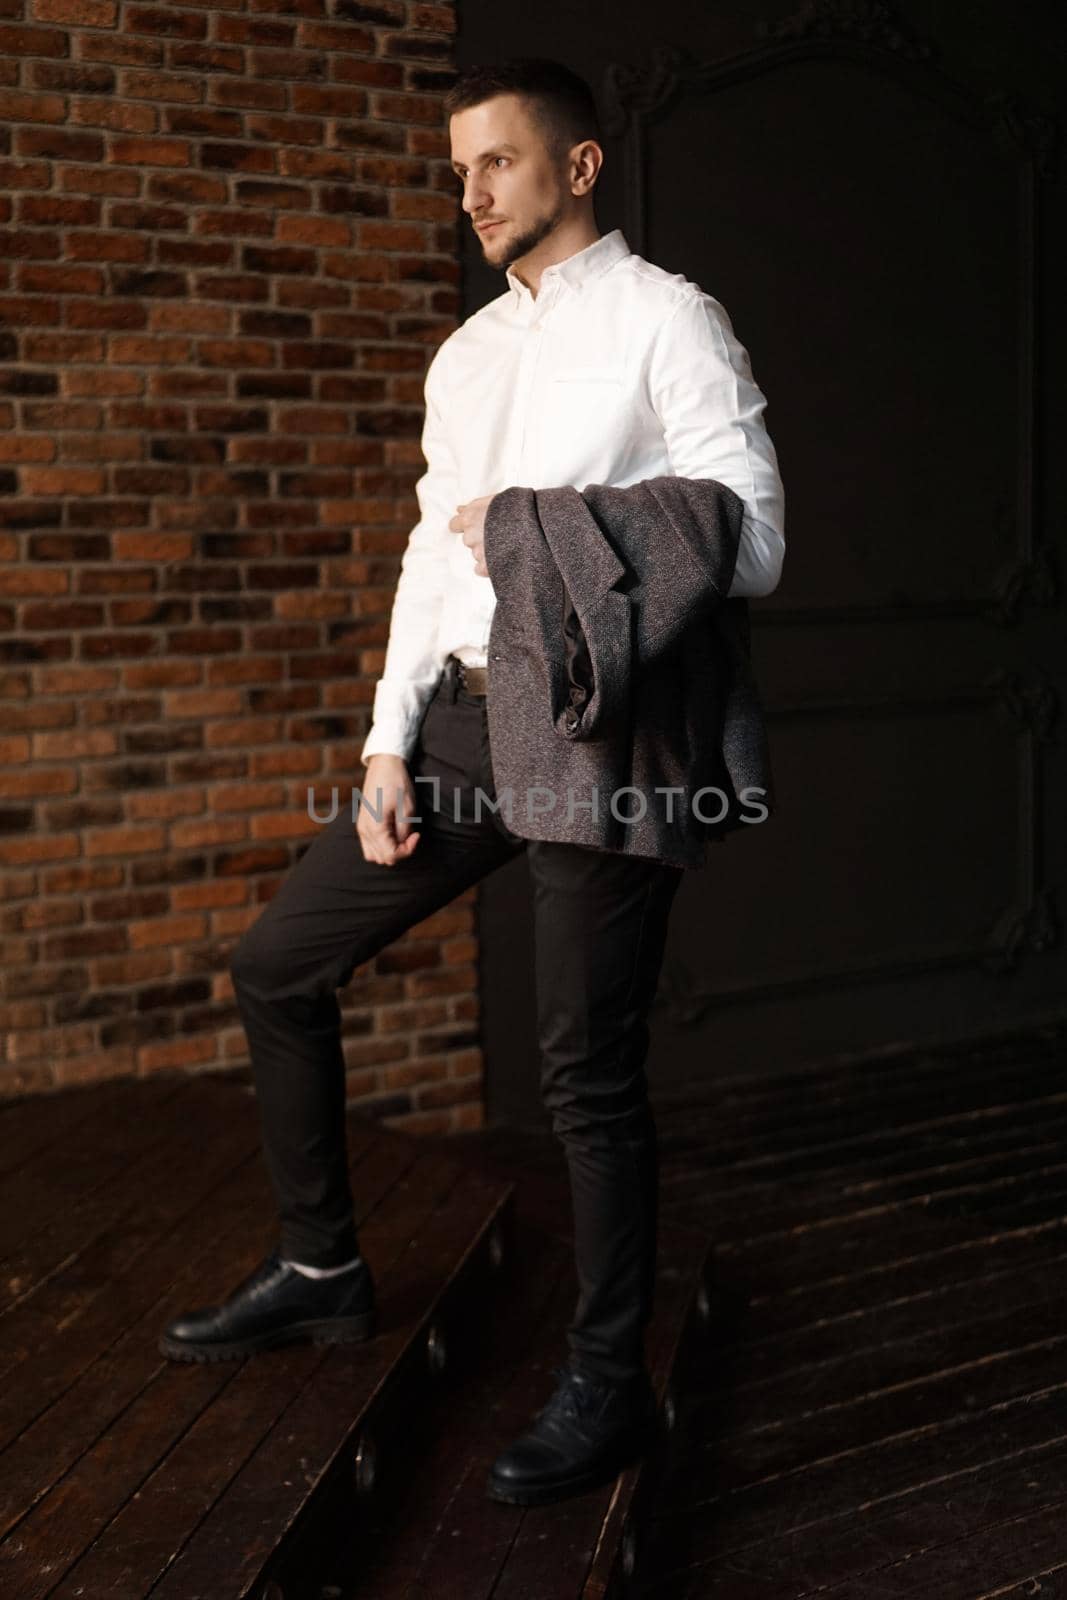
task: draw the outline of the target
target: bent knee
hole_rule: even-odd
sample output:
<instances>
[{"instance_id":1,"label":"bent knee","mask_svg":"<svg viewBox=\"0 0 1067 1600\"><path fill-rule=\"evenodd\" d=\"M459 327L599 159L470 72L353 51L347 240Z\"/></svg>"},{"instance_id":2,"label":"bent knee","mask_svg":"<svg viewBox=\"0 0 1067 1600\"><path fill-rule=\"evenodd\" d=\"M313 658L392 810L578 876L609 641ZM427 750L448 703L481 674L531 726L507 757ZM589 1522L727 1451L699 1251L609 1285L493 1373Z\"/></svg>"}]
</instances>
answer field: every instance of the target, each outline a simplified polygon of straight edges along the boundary
<instances>
[{"instance_id":1,"label":"bent knee","mask_svg":"<svg viewBox=\"0 0 1067 1600\"><path fill-rule=\"evenodd\" d=\"M260 991L270 991L284 978L287 967L291 968L291 956L287 959L286 952L279 945L264 914L241 937L230 956L229 968L234 987Z\"/></svg>"}]
</instances>

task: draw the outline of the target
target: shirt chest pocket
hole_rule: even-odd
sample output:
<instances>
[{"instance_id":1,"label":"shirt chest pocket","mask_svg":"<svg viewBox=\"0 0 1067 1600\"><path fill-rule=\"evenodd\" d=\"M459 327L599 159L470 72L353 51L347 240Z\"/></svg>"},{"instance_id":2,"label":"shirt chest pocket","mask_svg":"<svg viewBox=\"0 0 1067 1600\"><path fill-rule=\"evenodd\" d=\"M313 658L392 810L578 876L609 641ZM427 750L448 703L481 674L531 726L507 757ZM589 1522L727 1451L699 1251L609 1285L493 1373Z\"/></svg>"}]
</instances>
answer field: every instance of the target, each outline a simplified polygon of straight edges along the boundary
<instances>
[{"instance_id":1,"label":"shirt chest pocket","mask_svg":"<svg viewBox=\"0 0 1067 1600\"><path fill-rule=\"evenodd\" d=\"M532 409L529 431L531 444L530 470L538 472L545 483L576 484L592 481L611 482L623 468L632 442L633 406L632 381L620 364L565 363L549 368L536 405Z\"/></svg>"},{"instance_id":2,"label":"shirt chest pocket","mask_svg":"<svg viewBox=\"0 0 1067 1600\"><path fill-rule=\"evenodd\" d=\"M555 368L551 375L551 383L560 385L569 384L595 386L603 388L622 388L625 383L625 374L621 368L606 367L602 365L568 365Z\"/></svg>"}]
</instances>

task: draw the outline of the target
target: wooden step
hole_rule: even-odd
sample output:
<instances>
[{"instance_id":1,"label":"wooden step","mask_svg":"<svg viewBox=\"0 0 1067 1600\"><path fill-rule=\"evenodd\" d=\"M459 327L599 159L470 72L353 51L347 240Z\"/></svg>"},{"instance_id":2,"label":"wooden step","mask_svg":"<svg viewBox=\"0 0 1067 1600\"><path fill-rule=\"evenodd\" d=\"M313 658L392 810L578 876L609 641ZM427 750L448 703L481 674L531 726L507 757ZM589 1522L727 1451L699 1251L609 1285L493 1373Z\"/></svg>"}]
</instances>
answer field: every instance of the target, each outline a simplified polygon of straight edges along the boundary
<instances>
[{"instance_id":1,"label":"wooden step","mask_svg":"<svg viewBox=\"0 0 1067 1600\"><path fill-rule=\"evenodd\" d=\"M660 1403L662 1427L657 1451L621 1474L604 1516L590 1568L580 1592L582 1600L621 1600L640 1591L649 1512L664 1474L676 1463L678 1451L677 1421L694 1373L703 1369L710 1335L712 1304L711 1288L712 1252L687 1229L677 1229L661 1218L656 1314L650 1331L651 1369Z\"/></svg>"},{"instance_id":2,"label":"wooden step","mask_svg":"<svg viewBox=\"0 0 1067 1600\"><path fill-rule=\"evenodd\" d=\"M260 1149L258 1109L244 1074L135 1081L73 1092L51 1131L37 1098L6 1104L0 1113L8 1169L0 1177L6 1250L0 1292L0 1593L18 1600L83 1600L106 1595L129 1600L255 1600L280 1593L306 1565L300 1542L316 1519L316 1501L342 1484L363 1500L403 1446L401 1423L440 1381L462 1328L476 1321L510 1248L513 1185L353 1113L347 1129L359 1237L378 1284L379 1335L365 1344L327 1347L297 1343L230 1363L187 1365L162 1358L155 1343L166 1321L191 1306L217 1303L277 1241L275 1210Z\"/></svg>"},{"instance_id":3,"label":"wooden step","mask_svg":"<svg viewBox=\"0 0 1067 1600\"><path fill-rule=\"evenodd\" d=\"M322 1545L333 1553L321 1568L304 1572L305 1587L281 1592L275 1600L447 1600L610 1600L631 1593L641 1558L643 1510L672 1453L674 1416L693 1361L703 1359L708 1303L705 1284L706 1241L689 1230L661 1224L656 1310L645 1344L664 1424L655 1450L608 1485L548 1506L519 1508L488 1500L484 1488L491 1461L530 1421L555 1386L550 1368L566 1360L566 1326L574 1310L577 1292L570 1238L570 1204L565 1181L555 1183L526 1169L519 1182L513 1248L498 1278L498 1294L483 1325L471 1327L457 1352L457 1362L430 1410L414 1421L404 1474L380 1485L381 1493L356 1519L340 1506Z\"/></svg>"}]
</instances>

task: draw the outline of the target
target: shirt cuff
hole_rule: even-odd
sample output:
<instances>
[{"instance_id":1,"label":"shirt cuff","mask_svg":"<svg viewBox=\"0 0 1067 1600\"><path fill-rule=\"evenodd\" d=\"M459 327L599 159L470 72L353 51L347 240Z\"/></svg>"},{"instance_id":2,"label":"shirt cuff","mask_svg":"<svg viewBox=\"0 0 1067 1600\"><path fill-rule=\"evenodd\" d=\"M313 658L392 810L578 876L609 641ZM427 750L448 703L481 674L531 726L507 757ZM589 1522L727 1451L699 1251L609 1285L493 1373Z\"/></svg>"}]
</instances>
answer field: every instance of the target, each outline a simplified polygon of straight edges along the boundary
<instances>
[{"instance_id":1,"label":"shirt cuff","mask_svg":"<svg viewBox=\"0 0 1067 1600\"><path fill-rule=\"evenodd\" d=\"M406 725L397 723L375 722L366 738L358 759L364 766L372 755L383 753L398 755L407 762L414 747L418 724L409 732Z\"/></svg>"},{"instance_id":2,"label":"shirt cuff","mask_svg":"<svg viewBox=\"0 0 1067 1600\"><path fill-rule=\"evenodd\" d=\"M726 598L762 598L772 593L779 583L784 562L785 546L784 535L777 529L745 512L743 520L735 568Z\"/></svg>"}]
</instances>

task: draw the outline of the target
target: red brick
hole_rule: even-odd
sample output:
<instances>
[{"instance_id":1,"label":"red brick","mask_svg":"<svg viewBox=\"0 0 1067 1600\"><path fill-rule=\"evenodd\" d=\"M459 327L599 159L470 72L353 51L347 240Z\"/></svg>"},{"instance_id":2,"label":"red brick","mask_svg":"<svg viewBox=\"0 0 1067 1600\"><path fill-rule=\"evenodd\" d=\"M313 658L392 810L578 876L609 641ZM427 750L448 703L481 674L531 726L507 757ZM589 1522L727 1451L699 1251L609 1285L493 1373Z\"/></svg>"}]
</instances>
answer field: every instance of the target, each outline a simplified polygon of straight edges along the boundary
<instances>
[{"instance_id":1,"label":"red brick","mask_svg":"<svg viewBox=\"0 0 1067 1600\"><path fill-rule=\"evenodd\" d=\"M0 113L13 126L0 160L0 339L17 331L29 392L0 398L0 471L15 485L0 519L0 624L33 641L36 658L0 666L11 731L0 742L14 806L41 813L41 825L0 841L5 953L19 964L3 977L4 1019L15 1039L5 1080L44 1085L248 1061L243 1028L203 1024L210 1008L192 1005L193 1029L172 1040L132 1034L100 1047L101 1024L52 1022L51 1000L97 986L127 990L209 973L213 1007L233 1003L225 953L258 917L315 829L306 794L348 802L384 652L396 567L414 516L425 367L432 348L456 326L460 306L455 193L439 90L425 88L452 44L454 8L376 0L374 21L131 2L120 18L114 0L33 0L25 18L0 0ZM348 1091L411 1129L479 1126L481 1053L462 1042L478 1028L473 895L463 895L352 978L344 1035Z\"/></svg>"},{"instance_id":2,"label":"red brick","mask_svg":"<svg viewBox=\"0 0 1067 1600\"><path fill-rule=\"evenodd\" d=\"M249 836L248 821L243 818L218 818L210 817L181 822L171 825L170 837L173 848L187 849L239 843Z\"/></svg>"},{"instance_id":3,"label":"red brick","mask_svg":"<svg viewBox=\"0 0 1067 1600\"><path fill-rule=\"evenodd\" d=\"M69 859L80 854L81 846L77 835L73 834L34 835L27 837L0 837L0 865L7 867Z\"/></svg>"},{"instance_id":4,"label":"red brick","mask_svg":"<svg viewBox=\"0 0 1067 1600\"><path fill-rule=\"evenodd\" d=\"M190 148L187 141L174 139L116 138L111 143L109 154L111 160L118 163L136 165L153 165L173 167L187 167L190 163Z\"/></svg>"},{"instance_id":5,"label":"red brick","mask_svg":"<svg viewBox=\"0 0 1067 1600\"><path fill-rule=\"evenodd\" d=\"M416 3L408 6L406 20L409 27L418 30L439 32L446 35L455 34L457 27L457 17L455 5Z\"/></svg>"},{"instance_id":6,"label":"red brick","mask_svg":"<svg viewBox=\"0 0 1067 1600\"><path fill-rule=\"evenodd\" d=\"M104 956L90 964L91 983L102 988L125 987L152 982L170 975L172 971L172 958L167 950L150 950L137 953L126 952L116 956Z\"/></svg>"},{"instance_id":7,"label":"red brick","mask_svg":"<svg viewBox=\"0 0 1067 1600\"><path fill-rule=\"evenodd\" d=\"M192 941L204 937L206 933L206 921L202 915L190 913L180 917L160 918L130 923L128 930L130 946L134 951Z\"/></svg>"},{"instance_id":8,"label":"red brick","mask_svg":"<svg viewBox=\"0 0 1067 1600\"><path fill-rule=\"evenodd\" d=\"M57 1063L55 1069L55 1081L62 1086L101 1081L114 1077L133 1076L136 1072L136 1058L131 1046L122 1046L110 1050L98 1051L78 1056L64 1058Z\"/></svg>"},{"instance_id":9,"label":"red brick","mask_svg":"<svg viewBox=\"0 0 1067 1600\"><path fill-rule=\"evenodd\" d=\"M45 56L60 57L65 55L67 47L67 36L62 29L37 28L26 26L2 26L0 30L0 58L22 55L37 57Z\"/></svg>"},{"instance_id":10,"label":"red brick","mask_svg":"<svg viewBox=\"0 0 1067 1600\"><path fill-rule=\"evenodd\" d=\"M156 131L159 125L159 117L155 106L143 105L126 101L114 104L94 99L76 102L72 108L71 123L80 125L115 129L123 132L144 134ZM116 156L120 160L125 158Z\"/></svg>"},{"instance_id":11,"label":"red brick","mask_svg":"<svg viewBox=\"0 0 1067 1600\"><path fill-rule=\"evenodd\" d=\"M151 820L165 820L204 813L206 805L205 793L199 790L167 789L159 791L149 790L130 794L126 797L125 806L126 814L131 822Z\"/></svg>"},{"instance_id":12,"label":"red brick","mask_svg":"<svg viewBox=\"0 0 1067 1600\"><path fill-rule=\"evenodd\" d=\"M203 15L175 10L166 7L158 8L128 4L124 10L123 20L125 29L132 33L143 32L150 35L180 39L202 39L206 37L208 25L207 18Z\"/></svg>"},{"instance_id":13,"label":"red brick","mask_svg":"<svg viewBox=\"0 0 1067 1600\"><path fill-rule=\"evenodd\" d=\"M88 830L86 836L86 854L91 857L104 856L132 856L162 850L166 844L165 830L160 827L134 827L125 826L117 828Z\"/></svg>"},{"instance_id":14,"label":"red brick","mask_svg":"<svg viewBox=\"0 0 1067 1600\"><path fill-rule=\"evenodd\" d=\"M6 799L73 793L78 787L78 776L73 770L60 768L33 768L27 771L5 773L0 783Z\"/></svg>"},{"instance_id":15,"label":"red brick","mask_svg":"<svg viewBox=\"0 0 1067 1600\"><path fill-rule=\"evenodd\" d=\"M243 906L247 892L245 885L237 881L188 885L177 885L172 892L172 903L175 911L206 909L224 907Z\"/></svg>"},{"instance_id":16,"label":"red brick","mask_svg":"<svg viewBox=\"0 0 1067 1600\"><path fill-rule=\"evenodd\" d=\"M138 1066L143 1076L159 1071L169 1072L175 1069L208 1064L218 1059L217 1045L213 1032L202 1036L185 1035L180 1039L142 1046L137 1053Z\"/></svg>"},{"instance_id":17,"label":"red brick","mask_svg":"<svg viewBox=\"0 0 1067 1600\"><path fill-rule=\"evenodd\" d=\"M59 95L37 94L13 90L0 90L0 118L12 122L38 122L61 123L66 119L67 111L65 99Z\"/></svg>"},{"instance_id":18,"label":"red brick","mask_svg":"<svg viewBox=\"0 0 1067 1600\"><path fill-rule=\"evenodd\" d=\"M452 1108L451 1131L474 1131L484 1128L486 1119L486 1110L484 1099L480 1098Z\"/></svg>"},{"instance_id":19,"label":"red brick","mask_svg":"<svg viewBox=\"0 0 1067 1600\"><path fill-rule=\"evenodd\" d=\"M117 0L32 0L32 14L35 19L79 27L112 28L116 25L118 14Z\"/></svg>"}]
</instances>

